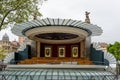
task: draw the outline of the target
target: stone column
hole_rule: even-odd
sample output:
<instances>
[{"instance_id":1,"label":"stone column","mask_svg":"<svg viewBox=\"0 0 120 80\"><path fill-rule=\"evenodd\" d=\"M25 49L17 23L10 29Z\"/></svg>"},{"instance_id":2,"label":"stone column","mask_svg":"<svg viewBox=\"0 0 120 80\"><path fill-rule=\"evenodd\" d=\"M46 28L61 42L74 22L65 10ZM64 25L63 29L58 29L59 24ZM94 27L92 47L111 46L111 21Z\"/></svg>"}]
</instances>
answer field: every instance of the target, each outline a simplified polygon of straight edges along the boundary
<instances>
[{"instance_id":1,"label":"stone column","mask_svg":"<svg viewBox=\"0 0 120 80\"><path fill-rule=\"evenodd\" d=\"M85 43L86 55L85 56L89 58L90 57L90 53L91 41L91 36L90 36L86 38Z\"/></svg>"},{"instance_id":2,"label":"stone column","mask_svg":"<svg viewBox=\"0 0 120 80\"><path fill-rule=\"evenodd\" d=\"M40 57L40 42L38 40L36 44L37 46L36 47L37 53L37 57Z\"/></svg>"},{"instance_id":3,"label":"stone column","mask_svg":"<svg viewBox=\"0 0 120 80\"><path fill-rule=\"evenodd\" d=\"M80 51L80 55L82 59L85 55L85 40L84 40L80 42L80 49L81 47Z\"/></svg>"}]
</instances>

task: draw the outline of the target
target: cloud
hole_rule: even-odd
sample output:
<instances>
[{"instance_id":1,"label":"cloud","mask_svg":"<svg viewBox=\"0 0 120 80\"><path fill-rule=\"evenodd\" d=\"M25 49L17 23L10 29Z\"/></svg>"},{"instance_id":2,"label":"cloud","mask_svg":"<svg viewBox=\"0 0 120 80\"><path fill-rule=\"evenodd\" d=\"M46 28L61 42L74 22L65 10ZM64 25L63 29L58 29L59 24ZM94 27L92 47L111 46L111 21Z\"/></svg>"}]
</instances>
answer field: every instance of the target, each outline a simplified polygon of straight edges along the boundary
<instances>
[{"instance_id":1,"label":"cloud","mask_svg":"<svg viewBox=\"0 0 120 80\"><path fill-rule=\"evenodd\" d=\"M62 18L73 19L80 20L84 21L85 17L85 11L87 11L91 12L90 15L91 23L94 24L98 25L99 26L103 29L103 33L102 35L97 37L93 37L93 40L91 40L97 42L95 41L106 42L111 43L115 41L120 41L120 36L119 38L120 32L120 21L119 23L120 19L120 0L49 0L44 3L43 4L40 10L42 12L43 16L43 18L49 17L50 18Z\"/></svg>"},{"instance_id":2,"label":"cloud","mask_svg":"<svg viewBox=\"0 0 120 80\"><path fill-rule=\"evenodd\" d=\"M94 36L92 41L99 41L111 43L115 41L119 41L120 39L118 36L120 33L120 29L119 25L120 25L119 21L120 19L119 15L120 13L119 9L120 5L119 6L120 1L118 0L110 0L112 1L108 0L48 0L48 2L47 2L42 6L41 10L42 12L44 17L53 17L58 18L56 17L63 18L68 18L80 20L84 21L85 17L85 11L89 11L92 13L90 14L91 22L94 24L96 24L102 28L104 33L100 36L96 37L95 38Z\"/></svg>"}]
</instances>

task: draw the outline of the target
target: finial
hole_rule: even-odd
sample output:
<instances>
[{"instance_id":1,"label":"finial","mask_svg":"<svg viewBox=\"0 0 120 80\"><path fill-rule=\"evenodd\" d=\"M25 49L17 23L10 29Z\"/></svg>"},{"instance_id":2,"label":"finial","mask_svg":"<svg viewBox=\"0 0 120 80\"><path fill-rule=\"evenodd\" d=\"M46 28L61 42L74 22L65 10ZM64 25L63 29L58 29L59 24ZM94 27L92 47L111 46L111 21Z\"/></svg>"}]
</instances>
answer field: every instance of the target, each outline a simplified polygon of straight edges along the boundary
<instances>
[{"instance_id":1,"label":"finial","mask_svg":"<svg viewBox=\"0 0 120 80\"><path fill-rule=\"evenodd\" d=\"M90 21L89 14L91 13L86 11L85 13L86 17L85 21L86 23L90 23Z\"/></svg>"}]
</instances>

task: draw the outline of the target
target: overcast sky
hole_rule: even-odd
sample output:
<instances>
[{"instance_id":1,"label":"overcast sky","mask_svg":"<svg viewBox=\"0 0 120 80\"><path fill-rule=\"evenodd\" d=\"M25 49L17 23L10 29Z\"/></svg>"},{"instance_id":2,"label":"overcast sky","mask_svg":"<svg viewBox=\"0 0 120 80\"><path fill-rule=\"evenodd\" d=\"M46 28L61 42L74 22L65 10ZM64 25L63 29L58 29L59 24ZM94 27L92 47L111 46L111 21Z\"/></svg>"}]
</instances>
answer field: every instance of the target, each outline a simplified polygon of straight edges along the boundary
<instances>
[{"instance_id":1,"label":"overcast sky","mask_svg":"<svg viewBox=\"0 0 120 80\"><path fill-rule=\"evenodd\" d=\"M50 18L62 18L69 19L80 20L84 21L85 19L85 11L91 12L90 13L90 15L91 23L97 25L103 29L103 34L100 36L94 37L92 38L92 42L103 42L112 43L116 41L120 41L120 0L46 0L48 1L44 2L40 10L43 15L43 18L49 17ZM18 37L13 37L15 36L10 33L10 32L8 28L7 30L2 30L0 33L0 40L2 36L5 32L9 34L10 36L10 40L13 40L17 38Z\"/></svg>"}]
</instances>

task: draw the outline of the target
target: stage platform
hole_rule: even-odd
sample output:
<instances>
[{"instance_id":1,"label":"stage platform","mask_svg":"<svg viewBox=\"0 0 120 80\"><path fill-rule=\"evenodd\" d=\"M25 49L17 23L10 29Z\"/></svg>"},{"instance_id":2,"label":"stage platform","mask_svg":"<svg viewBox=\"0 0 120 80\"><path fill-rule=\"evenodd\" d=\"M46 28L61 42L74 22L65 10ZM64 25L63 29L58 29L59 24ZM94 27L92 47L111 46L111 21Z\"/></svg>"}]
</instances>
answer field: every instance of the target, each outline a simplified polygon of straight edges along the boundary
<instances>
[{"instance_id":1,"label":"stage platform","mask_svg":"<svg viewBox=\"0 0 120 80\"><path fill-rule=\"evenodd\" d=\"M108 66L98 65L78 65L64 64L35 64L33 65L27 64L25 65L7 65L7 68L5 69L49 69L47 68L52 69L106 69L107 67Z\"/></svg>"}]
</instances>

